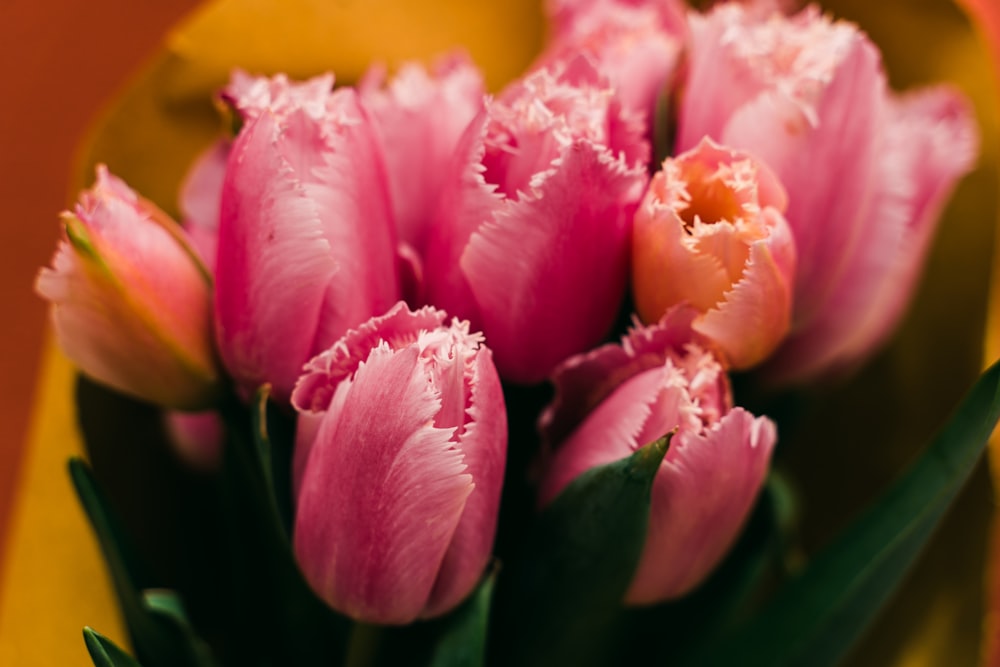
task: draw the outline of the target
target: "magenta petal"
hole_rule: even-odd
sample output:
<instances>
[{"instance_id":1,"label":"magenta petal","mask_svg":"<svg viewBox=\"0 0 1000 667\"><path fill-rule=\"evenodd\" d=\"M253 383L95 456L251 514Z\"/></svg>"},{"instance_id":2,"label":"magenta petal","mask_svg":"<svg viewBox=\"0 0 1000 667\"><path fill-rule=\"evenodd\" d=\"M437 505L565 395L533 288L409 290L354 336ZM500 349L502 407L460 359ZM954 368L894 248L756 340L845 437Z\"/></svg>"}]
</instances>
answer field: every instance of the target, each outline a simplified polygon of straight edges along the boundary
<instances>
[{"instance_id":1,"label":"magenta petal","mask_svg":"<svg viewBox=\"0 0 1000 667\"><path fill-rule=\"evenodd\" d=\"M501 375L519 383L543 380L560 361L599 342L612 324L624 292L628 268L631 214L645 184L645 173L614 158L607 149L582 139L569 146L553 169L535 181L533 194L518 201L506 201L503 208L471 237L460 264L479 308L482 327L494 352Z\"/></svg>"},{"instance_id":2,"label":"magenta petal","mask_svg":"<svg viewBox=\"0 0 1000 667\"><path fill-rule=\"evenodd\" d=\"M459 450L451 445L452 429L439 429L430 425L441 404L421 371L418 348L412 346L394 352L385 344L375 349L351 380L345 381L336 392L345 396L338 409L328 411L309 457L298 498L294 544L301 566L313 588L334 607L369 622L396 624L414 621L426 604L446 550L474 485ZM395 406L390 414L384 410L387 405Z\"/></svg>"},{"instance_id":3,"label":"magenta petal","mask_svg":"<svg viewBox=\"0 0 1000 667\"><path fill-rule=\"evenodd\" d=\"M626 599L629 604L647 604L683 595L704 578L719 561L736 538L764 481L776 436L774 424L766 418L756 418L741 408L735 408L703 435L684 431L673 441L654 484L649 527L644 552Z\"/></svg>"}]
</instances>

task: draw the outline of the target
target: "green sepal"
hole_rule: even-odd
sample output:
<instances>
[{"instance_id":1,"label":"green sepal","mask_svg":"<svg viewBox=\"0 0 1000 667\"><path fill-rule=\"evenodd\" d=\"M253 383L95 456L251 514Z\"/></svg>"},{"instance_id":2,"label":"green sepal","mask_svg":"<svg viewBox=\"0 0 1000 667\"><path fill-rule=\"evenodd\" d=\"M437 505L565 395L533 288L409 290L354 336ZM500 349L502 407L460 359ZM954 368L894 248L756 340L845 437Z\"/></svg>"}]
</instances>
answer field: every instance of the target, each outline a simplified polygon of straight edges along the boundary
<instances>
[{"instance_id":1,"label":"green sepal","mask_svg":"<svg viewBox=\"0 0 1000 667\"><path fill-rule=\"evenodd\" d=\"M579 476L539 515L519 555L499 575L492 651L502 665L582 665L602 662L612 628L621 611L622 603L645 543L652 484L669 444L669 434L621 460L594 468Z\"/></svg>"},{"instance_id":2,"label":"green sepal","mask_svg":"<svg viewBox=\"0 0 1000 667\"><path fill-rule=\"evenodd\" d=\"M473 594L445 619L444 628L434 648L429 667L481 667L485 664L488 624L496 575L495 571L488 574Z\"/></svg>"},{"instance_id":3,"label":"green sepal","mask_svg":"<svg viewBox=\"0 0 1000 667\"><path fill-rule=\"evenodd\" d=\"M83 634L86 646L95 667L143 667L139 662L109 639L89 627L84 627Z\"/></svg>"},{"instance_id":4,"label":"green sepal","mask_svg":"<svg viewBox=\"0 0 1000 667\"><path fill-rule=\"evenodd\" d=\"M692 661L691 665L764 665L776 667L798 665L835 665L859 638L906 575L940 519L973 470L1000 415L1000 364L995 364L981 377L947 424L913 465L857 520L797 576L776 592L765 608L750 621Z\"/></svg>"}]
</instances>

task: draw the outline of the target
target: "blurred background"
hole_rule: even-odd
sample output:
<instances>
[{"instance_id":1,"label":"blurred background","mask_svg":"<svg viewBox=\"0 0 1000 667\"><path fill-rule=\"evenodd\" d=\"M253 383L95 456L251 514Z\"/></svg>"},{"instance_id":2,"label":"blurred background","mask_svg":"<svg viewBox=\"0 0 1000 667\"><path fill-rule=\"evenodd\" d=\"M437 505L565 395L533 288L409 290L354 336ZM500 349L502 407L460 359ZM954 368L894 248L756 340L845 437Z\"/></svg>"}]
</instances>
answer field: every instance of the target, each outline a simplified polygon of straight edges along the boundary
<instances>
[{"instance_id":1,"label":"blurred background","mask_svg":"<svg viewBox=\"0 0 1000 667\"><path fill-rule=\"evenodd\" d=\"M157 49L166 30L196 4L198 0L0 0L0 81L4 81L0 107L0 199L8 207L0 219L0 298L4 311L0 333L0 418L3 429L0 448L0 553L2 557L30 411L36 385L35 379L45 334L43 303L33 293L32 284L39 268L50 260L58 233L58 213L70 203L69 183L75 148L88 125L106 103Z\"/></svg>"}]
</instances>

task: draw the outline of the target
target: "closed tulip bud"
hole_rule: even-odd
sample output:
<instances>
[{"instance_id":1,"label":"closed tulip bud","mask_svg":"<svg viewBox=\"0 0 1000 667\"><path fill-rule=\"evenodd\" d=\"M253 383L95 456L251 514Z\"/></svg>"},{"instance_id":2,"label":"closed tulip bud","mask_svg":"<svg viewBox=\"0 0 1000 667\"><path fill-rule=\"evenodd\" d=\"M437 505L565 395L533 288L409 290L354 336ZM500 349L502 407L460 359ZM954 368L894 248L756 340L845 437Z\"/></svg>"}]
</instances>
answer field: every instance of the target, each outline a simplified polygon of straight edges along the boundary
<instances>
[{"instance_id":1,"label":"closed tulip bud","mask_svg":"<svg viewBox=\"0 0 1000 667\"><path fill-rule=\"evenodd\" d=\"M501 375L514 382L529 383L543 380L559 362L598 343L610 330L624 295L628 272L632 214L646 184L645 166L649 153L642 124L620 107L609 84L584 57L533 72L510 86L497 100L490 101L459 144L456 162L445 189L427 249L425 300L481 327L494 350Z\"/></svg>"},{"instance_id":2,"label":"closed tulip bud","mask_svg":"<svg viewBox=\"0 0 1000 667\"><path fill-rule=\"evenodd\" d=\"M172 408L195 409L212 405L220 390L220 378L212 342L210 279L188 244L182 229L148 201L144 200L101 165L93 189L83 192L75 209L64 214L65 237L59 244L51 268L41 269L35 290L51 303L52 322L61 347L86 375L108 386L141 399Z\"/></svg>"},{"instance_id":3,"label":"closed tulip bud","mask_svg":"<svg viewBox=\"0 0 1000 667\"><path fill-rule=\"evenodd\" d=\"M401 302L387 313L349 332L332 347L309 362L293 393L293 404L299 413L293 478L296 496L294 549L303 572L316 593L336 609L356 619L373 623L399 624L443 614L458 605L475 587L490 557L500 499L507 440L505 408L499 379L480 334L470 334L467 322L445 324L446 314L429 307L412 312Z\"/></svg>"},{"instance_id":4,"label":"closed tulip bud","mask_svg":"<svg viewBox=\"0 0 1000 667\"><path fill-rule=\"evenodd\" d=\"M304 362L337 341L347 330L388 309L399 297L395 236L383 161L371 123L351 88L331 92L332 77L322 77L294 88L278 78L236 88L246 90L247 99L232 102L237 109L245 110L245 124L232 145L222 190L215 291L217 335L222 362L245 393L264 383L270 383L278 400L287 401Z\"/></svg>"},{"instance_id":5,"label":"closed tulip bud","mask_svg":"<svg viewBox=\"0 0 1000 667\"><path fill-rule=\"evenodd\" d=\"M784 190L768 168L745 153L732 151L705 138L697 147L677 157L665 159L661 171L654 176L636 215L633 236L633 289L637 311L645 322L657 322L670 307L686 302L700 313L691 326L717 346L724 359L735 369L745 369L765 359L783 339L789 327L795 266L795 245L782 212L787 202Z\"/></svg>"},{"instance_id":6,"label":"closed tulip bud","mask_svg":"<svg viewBox=\"0 0 1000 667\"><path fill-rule=\"evenodd\" d=\"M691 13L687 75L679 96L677 150L692 149L706 136L733 148L749 151L769 165L789 193L785 216L794 235L798 261L794 288L791 334L764 370L777 382L798 382L855 366L889 336L908 304L943 202L959 177L972 166L978 145L970 107L954 92L940 87L900 97L889 90L876 46L852 24L834 21L812 6L790 17L765 4L723 3L703 15Z\"/></svg>"},{"instance_id":7,"label":"closed tulip bud","mask_svg":"<svg viewBox=\"0 0 1000 667\"><path fill-rule=\"evenodd\" d=\"M541 503L551 502L566 485L588 469L624 458L642 446L670 432L676 431L653 483L646 541L626 597L627 604L649 604L681 596L703 581L734 542L765 479L776 435L774 423L733 405L725 369L691 332L692 310L681 308L671 310L655 327L633 329L619 345L608 345L568 360L554 375L557 391L555 401L541 418L542 433L550 448L540 491Z\"/></svg>"}]
</instances>

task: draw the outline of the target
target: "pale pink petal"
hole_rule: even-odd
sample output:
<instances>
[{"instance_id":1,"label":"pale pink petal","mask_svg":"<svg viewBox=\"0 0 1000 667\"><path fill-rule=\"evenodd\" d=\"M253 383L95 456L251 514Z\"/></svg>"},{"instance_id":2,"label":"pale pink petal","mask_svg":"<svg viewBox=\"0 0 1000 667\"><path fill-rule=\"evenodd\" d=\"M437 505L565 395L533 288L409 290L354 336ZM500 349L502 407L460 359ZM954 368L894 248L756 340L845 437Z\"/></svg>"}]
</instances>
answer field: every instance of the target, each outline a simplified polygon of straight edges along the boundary
<instances>
[{"instance_id":1,"label":"pale pink petal","mask_svg":"<svg viewBox=\"0 0 1000 667\"><path fill-rule=\"evenodd\" d=\"M345 381L337 391L347 394L339 410L327 412L306 466L298 499L294 542L299 561L311 585L328 603L352 616L383 624L405 624L417 618L426 604L445 553L473 487L473 479L466 471L462 452L451 445L452 429L437 429L430 424L441 403L420 369L418 350L412 346L396 352L385 345L376 348L350 381Z\"/></svg>"},{"instance_id":2,"label":"pale pink petal","mask_svg":"<svg viewBox=\"0 0 1000 667\"><path fill-rule=\"evenodd\" d=\"M210 287L206 273L194 255L182 229L100 165L95 186L82 194L74 213L64 213L67 238L60 243L51 269L42 269L35 284L37 292L52 303L52 317L56 335L68 356L87 374L101 382L139 398L175 408L190 409L207 406L217 394L218 370L211 338Z\"/></svg>"},{"instance_id":3,"label":"pale pink petal","mask_svg":"<svg viewBox=\"0 0 1000 667\"><path fill-rule=\"evenodd\" d=\"M461 266L479 308L480 318L502 376L522 383L543 380L560 361L601 341L614 321L624 292L629 260L631 214L645 184L645 174L613 158L605 148L581 139L566 150L557 166L536 181L533 194L519 201L507 201L494 218L473 235L461 259Z\"/></svg>"},{"instance_id":4,"label":"pale pink petal","mask_svg":"<svg viewBox=\"0 0 1000 667\"><path fill-rule=\"evenodd\" d=\"M735 540L752 507L765 478L776 437L775 424L766 418L756 418L741 408L735 408L703 434L687 431L674 438L654 483L649 526L644 551L626 599L630 604L647 604L683 595L700 582L719 561Z\"/></svg>"},{"instance_id":5,"label":"pale pink petal","mask_svg":"<svg viewBox=\"0 0 1000 667\"><path fill-rule=\"evenodd\" d=\"M214 274L218 241L218 233L222 193L231 142L224 140L218 140L196 158L181 185L179 206L183 217L184 227L190 236L194 247L210 272Z\"/></svg>"},{"instance_id":6,"label":"pale pink petal","mask_svg":"<svg viewBox=\"0 0 1000 667\"><path fill-rule=\"evenodd\" d=\"M250 120L265 112L281 115L291 111L303 111L313 118L320 119L326 114L326 108L334 82L334 74L326 73L301 82L291 81L286 74L278 74L272 77L251 75L237 68L232 73L230 82L221 94L223 100L230 104L242 115L244 120Z\"/></svg>"},{"instance_id":7,"label":"pale pink petal","mask_svg":"<svg viewBox=\"0 0 1000 667\"><path fill-rule=\"evenodd\" d=\"M977 149L977 136L971 112L962 99L948 89L930 89L890 102L871 201L866 210L865 234L826 308L793 335L767 370L771 380L779 382L801 381L828 371L849 369L886 339L900 319L914 291L914 285L925 258L941 208L959 178L972 167Z\"/></svg>"}]
</instances>

